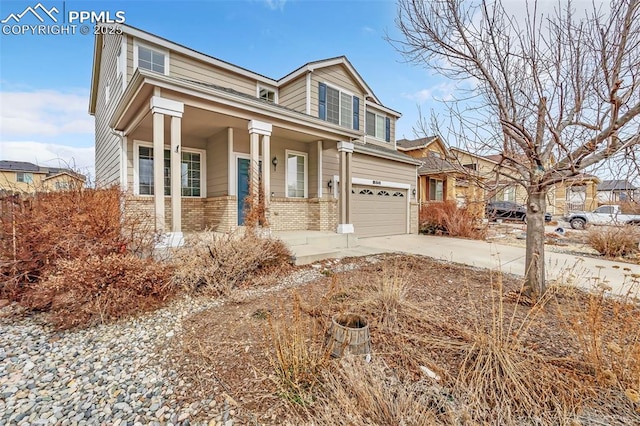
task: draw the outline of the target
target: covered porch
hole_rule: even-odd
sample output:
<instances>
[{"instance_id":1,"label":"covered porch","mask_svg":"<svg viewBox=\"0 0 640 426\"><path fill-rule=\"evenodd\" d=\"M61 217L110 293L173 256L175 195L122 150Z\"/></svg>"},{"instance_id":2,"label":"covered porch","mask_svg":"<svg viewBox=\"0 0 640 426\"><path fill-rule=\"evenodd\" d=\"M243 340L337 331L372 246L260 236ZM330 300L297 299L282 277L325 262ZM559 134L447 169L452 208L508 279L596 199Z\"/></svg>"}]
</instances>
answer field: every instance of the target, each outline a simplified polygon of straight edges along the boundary
<instances>
[{"instance_id":1,"label":"covered porch","mask_svg":"<svg viewBox=\"0 0 640 426\"><path fill-rule=\"evenodd\" d=\"M349 232L349 191L339 191L337 196L332 187L334 176L343 176L346 183L353 148L351 131L339 128L331 129L332 125L256 98L194 83L179 83L196 87L201 90L185 93L184 87L171 87L168 76L145 76L137 73L138 84L131 84L128 90L137 89L123 99L113 121L113 128L121 134L121 181L128 194L129 207L146 211L153 217L155 230L182 238L180 233L208 229L225 233L243 225L247 200L258 200L259 191L267 213L268 225L275 231L312 230L316 231Z\"/></svg>"}]
</instances>

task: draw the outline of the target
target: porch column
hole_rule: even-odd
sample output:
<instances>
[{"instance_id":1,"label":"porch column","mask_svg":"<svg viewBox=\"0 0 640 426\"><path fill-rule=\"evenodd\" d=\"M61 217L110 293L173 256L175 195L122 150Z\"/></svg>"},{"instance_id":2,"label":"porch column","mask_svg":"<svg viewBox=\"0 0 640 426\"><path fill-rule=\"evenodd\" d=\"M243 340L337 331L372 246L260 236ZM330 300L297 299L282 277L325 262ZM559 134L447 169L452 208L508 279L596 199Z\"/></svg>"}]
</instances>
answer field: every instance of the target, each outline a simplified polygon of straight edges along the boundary
<instances>
[{"instance_id":1,"label":"porch column","mask_svg":"<svg viewBox=\"0 0 640 426\"><path fill-rule=\"evenodd\" d=\"M261 138L262 140L263 166L262 167L262 182L264 194L265 206L266 208L270 200L270 158L267 157L270 155L270 136L272 132L272 125L268 123L262 122L255 120L250 120L248 126L250 137L250 171L251 195L252 199L256 200L259 192L259 144Z\"/></svg>"},{"instance_id":2,"label":"porch column","mask_svg":"<svg viewBox=\"0 0 640 426\"><path fill-rule=\"evenodd\" d=\"M181 198L182 200L181 189L182 174L181 165L181 117L173 116L171 118L171 177L171 190L172 232L181 232Z\"/></svg>"},{"instance_id":3,"label":"porch column","mask_svg":"<svg viewBox=\"0 0 640 426\"><path fill-rule=\"evenodd\" d=\"M351 193L352 189L351 180L351 169L352 155L354 148L353 143L347 142L338 142L337 147L340 154L340 158L339 169L340 173L339 178L340 182L339 215L339 221L337 229L337 233L343 234L348 233L354 233L354 228L351 222Z\"/></svg>"},{"instance_id":4,"label":"porch column","mask_svg":"<svg viewBox=\"0 0 640 426\"><path fill-rule=\"evenodd\" d=\"M156 230L163 233L165 229L164 200L164 119L165 115L171 116L170 133L171 199L172 224L171 231L178 239L170 238L169 245L176 245L181 241L181 142L181 120L184 110L184 104L173 100L163 98L159 96L153 96L150 101L150 105L153 115L154 173L154 193L156 220Z\"/></svg>"},{"instance_id":5,"label":"porch column","mask_svg":"<svg viewBox=\"0 0 640 426\"><path fill-rule=\"evenodd\" d=\"M262 172L262 178L263 196L265 210L269 208L271 194L270 187L270 169L271 165L270 142L270 135L262 135L262 155L263 159Z\"/></svg>"},{"instance_id":6,"label":"porch column","mask_svg":"<svg viewBox=\"0 0 640 426\"><path fill-rule=\"evenodd\" d=\"M163 233L165 228L164 193L164 171L163 167L164 159L164 114L153 111L153 149L154 153L153 160L154 205L155 227L156 232Z\"/></svg>"}]
</instances>

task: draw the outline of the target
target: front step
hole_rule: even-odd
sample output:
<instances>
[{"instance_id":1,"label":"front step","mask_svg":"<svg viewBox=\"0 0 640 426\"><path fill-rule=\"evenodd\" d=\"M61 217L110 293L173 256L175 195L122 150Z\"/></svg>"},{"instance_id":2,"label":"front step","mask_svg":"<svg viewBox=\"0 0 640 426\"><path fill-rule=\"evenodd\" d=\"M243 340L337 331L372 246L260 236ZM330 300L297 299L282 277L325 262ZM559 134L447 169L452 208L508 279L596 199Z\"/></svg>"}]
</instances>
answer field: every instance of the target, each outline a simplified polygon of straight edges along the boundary
<instances>
[{"instance_id":1,"label":"front step","mask_svg":"<svg viewBox=\"0 0 640 426\"><path fill-rule=\"evenodd\" d=\"M298 266L305 265L320 261L326 259L335 258L339 257L340 250L329 249L317 247L305 244L306 245L289 246L290 250L294 253L294 264Z\"/></svg>"}]
</instances>

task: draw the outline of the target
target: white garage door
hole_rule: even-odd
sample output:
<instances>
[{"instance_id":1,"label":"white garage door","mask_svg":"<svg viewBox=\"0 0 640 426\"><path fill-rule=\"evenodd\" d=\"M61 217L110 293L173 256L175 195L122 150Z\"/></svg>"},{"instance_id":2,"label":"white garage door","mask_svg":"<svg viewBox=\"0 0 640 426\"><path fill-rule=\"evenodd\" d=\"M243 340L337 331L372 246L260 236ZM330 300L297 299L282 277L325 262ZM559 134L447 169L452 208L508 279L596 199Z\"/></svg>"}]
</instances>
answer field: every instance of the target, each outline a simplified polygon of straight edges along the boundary
<instances>
[{"instance_id":1,"label":"white garage door","mask_svg":"<svg viewBox=\"0 0 640 426\"><path fill-rule=\"evenodd\" d=\"M351 217L356 235L361 237L403 234L407 233L407 190L390 188L359 185L353 185L351 205L352 206Z\"/></svg>"}]
</instances>

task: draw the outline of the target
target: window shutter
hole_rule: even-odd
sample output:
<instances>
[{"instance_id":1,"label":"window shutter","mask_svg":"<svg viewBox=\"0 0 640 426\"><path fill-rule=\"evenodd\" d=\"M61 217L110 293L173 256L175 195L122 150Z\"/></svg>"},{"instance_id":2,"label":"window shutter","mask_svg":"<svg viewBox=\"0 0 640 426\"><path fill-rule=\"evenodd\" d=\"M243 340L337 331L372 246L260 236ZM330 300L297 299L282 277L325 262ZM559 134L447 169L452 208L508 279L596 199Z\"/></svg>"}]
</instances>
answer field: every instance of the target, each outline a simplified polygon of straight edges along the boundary
<instances>
[{"instance_id":1,"label":"window shutter","mask_svg":"<svg viewBox=\"0 0 640 426\"><path fill-rule=\"evenodd\" d=\"M359 98L354 96L353 99L353 129L355 130L359 130Z\"/></svg>"},{"instance_id":2,"label":"window shutter","mask_svg":"<svg viewBox=\"0 0 640 426\"><path fill-rule=\"evenodd\" d=\"M319 118L323 120L326 120L326 84L322 83L319 83Z\"/></svg>"},{"instance_id":3,"label":"window shutter","mask_svg":"<svg viewBox=\"0 0 640 426\"><path fill-rule=\"evenodd\" d=\"M385 120L385 140L386 142L390 142L390 118L386 117Z\"/></svg>"}]
</instances>

